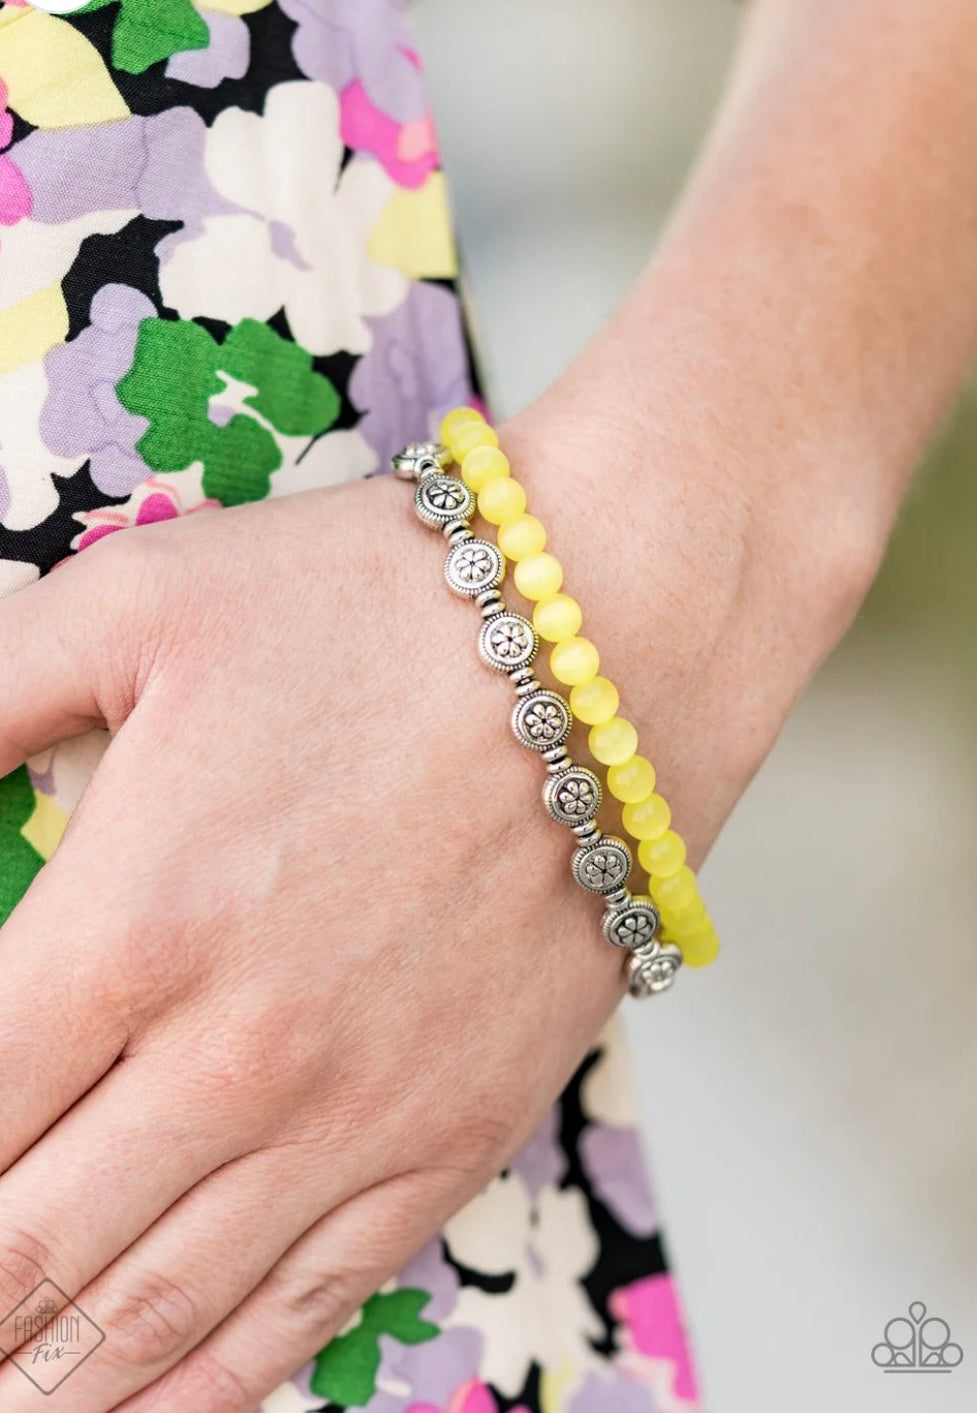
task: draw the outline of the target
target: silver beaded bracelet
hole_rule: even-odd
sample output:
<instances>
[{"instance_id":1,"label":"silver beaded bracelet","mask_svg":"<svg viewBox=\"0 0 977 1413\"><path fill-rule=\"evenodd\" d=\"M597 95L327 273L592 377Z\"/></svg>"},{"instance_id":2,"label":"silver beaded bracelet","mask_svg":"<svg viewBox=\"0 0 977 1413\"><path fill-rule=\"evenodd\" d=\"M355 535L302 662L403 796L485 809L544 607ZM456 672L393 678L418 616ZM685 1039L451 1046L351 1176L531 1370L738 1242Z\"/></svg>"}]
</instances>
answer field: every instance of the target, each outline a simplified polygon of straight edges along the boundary
<instances>
[{"instance_id":1,"label":"silver beaded bracelet","mask_svg":"<svg viewBox=\"0 0 977 1413\"><path fill-rule=\"evenodd\" d=\"M631 850L621 838L603 834L595 819L603 797L600 782L592 771L572 760L565 745L574 721L568 701L536 680L533 669L540 642L532 622L507 608L498 591L506 571L506 559L495 543L475 536L470 523L476 507L475 495L461 479L450 473L451 456L446 446L432 442L408 444L392 461L395 475L415 483L414 508L422 523L443 533L450 546L443 572L450 589L480 606L483 622L478 639L478 653L488 666L507 675L517 695L511 718L512 731L521 745L540 754L548 767L542 800L551 819L576 834L578 844L571 858L571 874L581 888L603 898L606 909L601 930L609 943L628 952L626 968L630 994L641 999L670 988L683 961L679 947L658 941L660 917L652 902L633 898L626 885L632 868Z\"/></svg>"}]
</instances>

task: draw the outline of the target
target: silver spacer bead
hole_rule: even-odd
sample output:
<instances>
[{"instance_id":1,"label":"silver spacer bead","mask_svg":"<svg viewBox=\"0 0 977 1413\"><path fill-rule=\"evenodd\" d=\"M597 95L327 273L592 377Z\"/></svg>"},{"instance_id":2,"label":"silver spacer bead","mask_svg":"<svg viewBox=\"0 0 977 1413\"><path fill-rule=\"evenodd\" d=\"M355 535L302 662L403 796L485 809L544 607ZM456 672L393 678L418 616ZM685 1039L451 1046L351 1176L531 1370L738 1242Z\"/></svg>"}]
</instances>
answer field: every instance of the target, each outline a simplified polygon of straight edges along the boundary
<instances>
[{"instance_id":1,"label":"silver spacer bead","mask_svg":"<svg viewBox=\"0 0 977 1413\"><path fill-rule=\"evenodd\" d=\"M625 886L609 894L605 895L603 900L608 909L613 909L631 900L631 895L629 891Z\"/></svg>"},{"instance_id":2,"label":"silver spacer bead","mask_svg":"<svg viewBox=\"0 0 977 1413\"><path fill-rule=\"evenodd\" d=\"M655 940L660 926L659 914L651 902L628 897L618 905L608 910L604 918L602 926L605 938L614 946L633 951L639 951L650 959L661 951Z\"/></svg>"},{"instance_id":3,"label":"silver spacer bead","mask_svg":"<svg viewBox=\"0 0 977 1413\"><path fill-rule=\"evenodd\" d=\"M627 974L630 994L638 999L643 999L670 988L682 964L681 951L673 944L652 943L650 947L639 949L631 953L627 965Z\"/></svg>"},{"instance_id":4,"label":"silver spacer bead","mask_svg":"<svg viewBox=\"0 0 977 1413\"><path fill-rule=\"evenodd\" d=\"M442 527L442 532L450 544L465 542L474 538L469 522L464 519L456 519Z\"/></svg>"},{"instance_id":5,"label":"silver spacer bead","mask_svg":"<svg viewBox=\"0 0 977 1413\"><path fill-rule=\"evenodd\" d=\"M555 751L542 753L547 763L546 767L548 774L552 777L557 777L561 775L571 767L573 763L569 754L565 753L567 748L563 747L564 755L558 755Z\"/></svg>"},{"instance_id":6,"label":"silver spacer bead","mask_svg":"<svg viewBox=\"0 0 977 1413\"><path fill-rule=\"evenodd\" d=\"M475 601L482 611L483 617L487 618L497 613L505 611L505 606L497 588L491 588L477 595Z\"/></svg>"},{"instance_id":7,"label":"silver spacer bead","mask_svg":"<svg viewBox=\"0 0 977 1413\"><path fill-rule=\"evenodd\" d=\"M535 681L532 668L528 666L519 666L508 673L510 681L517 690L524 685Z\"/></svg>"},{"instance_id":8,"label":"silver spacer bead","mask_svg":"<svg viewBox=\"0 0 977 1413\"><path fill-rule=\"evenodd\" d=\"M531 623L520 615L510 611L495 614L485 622L479 634L478 651L484 662L499 671L508 672L518 667L527 666L533 662L538 652L539 640Z\"/></svg>"},{"instance_id":9,"label":"silver spacer bead","mask_svg":"<svg viewBox=\"0 0 977 1413\"><path fill-rule=\"evenodd\" d=\"M577 824L572 825L573 831L582 842L594 842L602 837L602 832L599 827L593 819L589 819Z\"/></svg>"},{"instance_id":10,"label":"silver spacer bead","mask_svg":"<svg viewBox=\"0 0 977 1413\"><path fill-rule=\"evenodd\" d=\"M541 684L534 676L520 683L516 688L516 697L523 698L543 689Z\"/></svg>"},{"instance_id":11,"label":"silver spacer bead","mask_svg":"<svg viewBox=\"0 0 977 1413\"><path fill-rule=\"evenodd\" d=\"M632 865L631 851L624 841L613 836L603 836L596 840L582 844L574 853L571 865L573 875L578 884L588 891L602 895L611 894L626 884Z\"/></svg>"}]
</instances>

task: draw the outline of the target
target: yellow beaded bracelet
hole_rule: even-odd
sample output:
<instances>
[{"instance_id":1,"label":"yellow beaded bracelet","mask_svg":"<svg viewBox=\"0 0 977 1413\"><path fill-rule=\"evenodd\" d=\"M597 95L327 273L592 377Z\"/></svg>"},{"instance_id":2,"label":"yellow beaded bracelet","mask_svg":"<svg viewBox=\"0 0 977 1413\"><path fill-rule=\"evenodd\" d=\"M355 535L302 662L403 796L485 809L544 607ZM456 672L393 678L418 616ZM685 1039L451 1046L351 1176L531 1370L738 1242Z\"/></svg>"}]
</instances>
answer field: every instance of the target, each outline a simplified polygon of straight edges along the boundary
<instances>
[{"instance_id":1,"label":"yellow beaded bracelet","mask_svg":"<svg viewBox=\"0 0 977 1413\"><path fill-rule=\"evenodd\" d=\"M703 966L717 957L719 939L700 895L695 874L686 862L686 845L671 825L671 809L656 789L655 767L639 750L638 732L631 722L618 714L619 694L615 684L601 674L598 648L580 633L584 616L576 600L563 592L563 570L558 560L546 550L546 529L528 510L525 490L512 476L508 460L499 447L498 435L477 410L460 406L446 415L440 428L442 441L458 465L463 483L476 495L479 514L498 529L497 544L505 558L514 562L513 580L519 593L535 604L532 622L540 638L551 644L550 669L557 681L571 688L568 701L574 717L589 726L588 747L595 761L606 767L607 789L622 805L622 827L637 843L638 860L649 875L649 893L660 915L664 938L679 947L685 964Z\"/></svg>"}]
</instances>

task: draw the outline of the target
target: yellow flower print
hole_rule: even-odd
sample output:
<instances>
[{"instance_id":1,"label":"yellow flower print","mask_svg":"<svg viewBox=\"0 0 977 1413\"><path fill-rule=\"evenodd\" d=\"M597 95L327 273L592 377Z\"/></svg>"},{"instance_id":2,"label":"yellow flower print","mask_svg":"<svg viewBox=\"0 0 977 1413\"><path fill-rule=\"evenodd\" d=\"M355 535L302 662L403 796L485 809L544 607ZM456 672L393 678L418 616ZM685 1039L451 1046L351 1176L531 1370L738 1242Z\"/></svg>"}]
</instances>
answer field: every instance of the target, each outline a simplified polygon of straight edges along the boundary
<instances>
[{"instance_id":1,"label":"yellow flower print","mask_svg":"<svg viewBox=\"0 0 977 1413\"><path fill-rule=\"evenodd\" d=\"M457 274L457 262L444 177L441 172L432 172L419 190L398 190L384 208L370 238L368 249L373 261L398 269L410 278L451 278Z\"/></svg>"},{"instance_id":2,"label":"yellow flower print","mask_svg":"<svg viewBox=\"0 0 977 1413\"><path fill-rule=\"evenodd\" d=\"M235 16L240 16L256 12L269 6L274 0L200 0L200 9L219 12Z\"/></svg>"},{"instance_id":3,"label":"yellow flower print","mask_svg":"<svg viewBox=\"0 0 977 1413\"><path fill-rule=\"evenodd\" d=\"M0 76L8 90L8 107L35 127L51 129L97 124L126 117L130 112L94 46L70 23L34 9L5 7L0 13Z\"/></svg>"}]
</instances>

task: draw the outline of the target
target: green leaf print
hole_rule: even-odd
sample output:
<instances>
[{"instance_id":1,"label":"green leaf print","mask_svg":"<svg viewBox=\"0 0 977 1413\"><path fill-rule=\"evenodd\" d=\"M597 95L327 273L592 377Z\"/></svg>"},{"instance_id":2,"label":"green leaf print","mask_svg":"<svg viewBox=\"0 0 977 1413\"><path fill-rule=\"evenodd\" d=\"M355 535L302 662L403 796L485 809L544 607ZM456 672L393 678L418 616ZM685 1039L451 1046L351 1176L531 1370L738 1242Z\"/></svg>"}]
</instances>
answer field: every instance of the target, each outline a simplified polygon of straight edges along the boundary
<instances>
[{"instance_id":1,"label":"green leaf print","mask_svg":"<svg viewBox=\"0 0 977 1413\"><path fill-rule=\"evenodd\" d=\"M120 12L114 28L112 61L115 68L123 72L140 74L153 65L179 53L207 48L210 42L209 28L190 0L120 0ZM91 0L82 13L94 12L118 1L116 0Z\"/></svg>"},{"instance_id":2,"label":"green leaf print","mask_svg":"<svg viewBox=\"0 0 977 1413\"><path fill-rule=\"evenodd\" d=\"M340 411L340 397L329 379L313 370L311 354L256 319L245 319L230 331L222 344L194 321L147 319L141 323L132 367L117 385L117 396L128 411L146 418L151 425L137 446L144 460L155 472L180 472L198 460L204 464L203 492L229 506L260 499L269 493L271 474L282 466L282 450L268 424L284 436L316 436L331 426ZM210 399L224 390L229 377L255 389L243 401L254 415L236 412L225 425L218 425L209 415Z\"/></svg>"},{"instance_id":3,"label":"green leaf print","mask_svg":"<svg viewBox=\"0 0 977 1413\"><path fill-rule=\"evenodd\" d=\"M429 1292L408 1288L373 1296L362 1308L360 1324L333 1340L317 1357L311 1384L311 1392L343 1408L362 1408L374 1397L381 1358L379 1336L386 1333L408 1346L434 1340L440 1333L438 1326L420 1318L420 1311L430 1302Z\"/></svg>"},{"instance_id":4,"label":"green leaf print","mask_svg":"<svg viewBox=\"0 0 977 1413\"><path fill-rule=\"evenodd\" d=\"M33 814L35 807L35 794L25 765L0 780L0 924L5 922L43 865L44 860L23 835L21 831Z\"/></svg>"}]
</instances>

